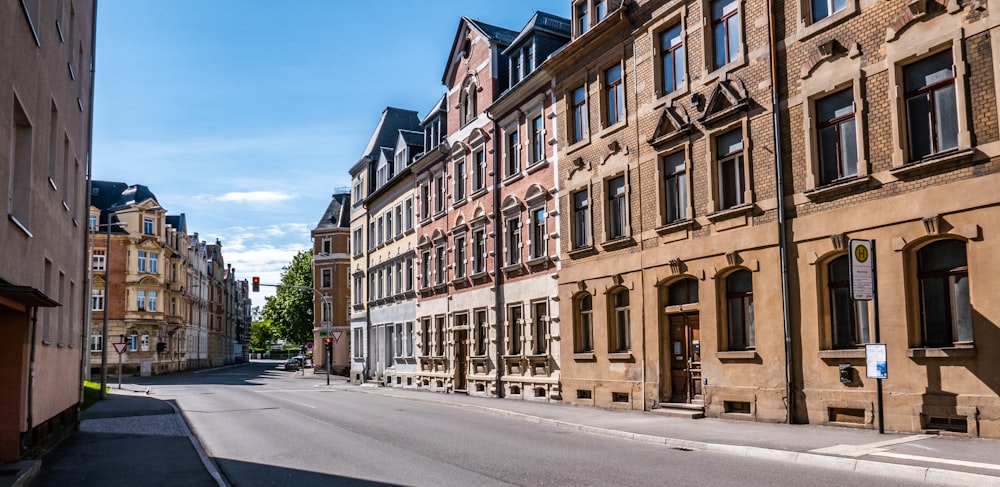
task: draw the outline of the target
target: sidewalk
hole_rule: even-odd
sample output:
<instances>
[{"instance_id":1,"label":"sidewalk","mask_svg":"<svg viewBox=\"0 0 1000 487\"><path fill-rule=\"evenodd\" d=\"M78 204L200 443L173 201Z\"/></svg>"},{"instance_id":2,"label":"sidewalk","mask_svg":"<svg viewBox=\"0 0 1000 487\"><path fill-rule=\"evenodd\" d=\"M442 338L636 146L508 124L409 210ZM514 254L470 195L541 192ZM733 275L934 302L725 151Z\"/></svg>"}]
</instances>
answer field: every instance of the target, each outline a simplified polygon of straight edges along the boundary
<instances>
[{"instance_id":1,"label":"sidewalk","mask_svg":"<svg viewBox=\"0 0 1000 487\"><path fill-rule=\"evenodd\" d=\"M117 485L217 487L226 485L205 456L172 402L147 396L144 388L134 385L126 385L126 389L113 389L107 400L100 401L82 413L80 432L74 433L41 459L43 466L33 480L27 479L29 485L41 487L61 487L71 485Z\"/></svg>"},{"instance_id":2,"label":"sidewalk","mask_svg":"<svg viewBox=\"0 0 1000 487\"><path fill-rule=\"evenodd\" d=\"M527 400L486 398L387 387L349 386L341 377L336 387L344 390L473 409L536 423L594 434L665 445L673 448L710 451L888 476L918 483L976 486L1000 486L1000 441L962 437L900 433L878 434L875 430L830 426L777 424L707 418L695 420L665 416L656 413L581 407Z\"/></svg>"}]
</instances>

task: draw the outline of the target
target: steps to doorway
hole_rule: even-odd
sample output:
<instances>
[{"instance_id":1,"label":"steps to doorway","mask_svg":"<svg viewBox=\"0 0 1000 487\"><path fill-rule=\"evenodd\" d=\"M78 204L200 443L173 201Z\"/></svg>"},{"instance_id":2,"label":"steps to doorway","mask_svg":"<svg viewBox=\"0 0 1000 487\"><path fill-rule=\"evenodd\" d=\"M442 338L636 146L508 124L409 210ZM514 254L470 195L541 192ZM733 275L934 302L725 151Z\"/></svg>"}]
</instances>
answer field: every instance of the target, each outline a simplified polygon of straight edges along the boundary
<instances>
[{"instance_id":1,"label":"steps to doorway","mask_svg":"<svg viewBox=\"0 0 1000 487\"><path fill-rule=\"evenodd\" d=\"M650 413L658 414L666 416L693 419L705 418L704 409L704 405L699 403L660 403L658 407L651 410Z\"/></svg>"}]
</instances>

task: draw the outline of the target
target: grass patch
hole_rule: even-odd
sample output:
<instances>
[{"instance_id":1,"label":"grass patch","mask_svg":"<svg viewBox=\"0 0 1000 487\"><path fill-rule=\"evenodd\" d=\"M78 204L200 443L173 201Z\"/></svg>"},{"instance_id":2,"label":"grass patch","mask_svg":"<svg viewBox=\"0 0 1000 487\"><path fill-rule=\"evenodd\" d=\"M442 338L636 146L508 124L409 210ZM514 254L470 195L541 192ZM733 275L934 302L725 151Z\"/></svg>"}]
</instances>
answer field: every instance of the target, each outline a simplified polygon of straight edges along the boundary
<instances>
[{"instance_id":1,"label":"grass patch","mask_svg":"<svg viewBox=\"0 0 1000 487\"><path fill-rule=\"evenodd\" d=\"M84 395L83 402L81 406L81 410L85 410L101 399L100 388L100 384L98 383L88 381L84 381ZM110 393L110 385L106 388Z\"/></svg>"}]
</instances>

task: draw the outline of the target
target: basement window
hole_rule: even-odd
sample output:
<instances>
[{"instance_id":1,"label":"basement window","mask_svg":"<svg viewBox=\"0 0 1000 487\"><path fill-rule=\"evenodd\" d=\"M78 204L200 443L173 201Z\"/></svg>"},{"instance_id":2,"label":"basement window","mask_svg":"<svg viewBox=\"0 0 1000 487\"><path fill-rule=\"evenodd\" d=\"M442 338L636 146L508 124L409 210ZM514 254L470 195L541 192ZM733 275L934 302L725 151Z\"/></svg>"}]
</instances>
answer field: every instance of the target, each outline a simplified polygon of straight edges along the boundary
<instances>
[{"instance_id":1,"label":"basement window","mask_svg":"<svg viewBox=\"0 0 1000 487\"><path fill-rule=\"evenodd\" d=\"M590 390L577 390L576 393L577 399L593 400L592 399L592 391Z\"/></svg>"},{"instance_id":2,"label":"basement window","mask_svg":"<svg viewBox=\"0 0 1000 487\"><path fill-rule=\"evenodd\" d=\"M751 410L750 406L750 402L736 401L724 401L724 413L745 414L750 414Z\"/></svg>"},{"instance_id":3,"label":"basement window","mask_svg":"<svg viewBox=\"0 0 1000 487\"><path fill-rule=\"evenodd\" d=\"M936 430L960 433L968 433L968 423L966 417L941 417L927 416L925 429L930 430Z\"/></svg>"},{"instance_id":4,"label":"basement window","mask_svg":"<svg viewBox=\"0 0 1000 487\"><path fill-rule=\"evenodd\" d=\"M865 410L860 408L851 408L829 407L828 410L828 421L837 423L856 424L864 424L865 418Z\"/></svg>"},{"instance_id":5,"label":"basement window","mask_svg":"<svg viewBox=\"0 0 1000 487\"><path fill-rule=\"evenodd\" d=\"M629 394L621 392L612 392L612 403L629 403Z\"/></svg>"}]
</instances>

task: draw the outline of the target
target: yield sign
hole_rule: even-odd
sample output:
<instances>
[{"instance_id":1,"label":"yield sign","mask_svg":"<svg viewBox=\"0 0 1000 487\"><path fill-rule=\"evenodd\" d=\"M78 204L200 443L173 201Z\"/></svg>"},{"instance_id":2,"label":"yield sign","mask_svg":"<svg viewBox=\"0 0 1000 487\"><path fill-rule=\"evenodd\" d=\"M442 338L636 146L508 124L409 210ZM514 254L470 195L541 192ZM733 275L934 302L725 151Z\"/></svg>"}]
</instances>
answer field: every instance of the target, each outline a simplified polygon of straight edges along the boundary
<instances>
[{"instance_id":1,"label":"yield sign","mask_svg":"<svg viewBox=\"0 0 1000 487\"><path fill-rule=\"evenodd\" d=\"M117 353L122 355L125 351L128 344L127 342L119 342L121 343L115 342L117 343L113 343L114 348Z\"/></svg>"},{"instance_id":2,"label":"yield sign","mask_svg":"<svg viewBox=\"0 0 1000 487\"><path fill-rule=\"evenodd\" d=\"M340 338L341 338L343 332L339 330L335 331L332 331L332 337L334 341L338 341L338 343Z\"/></svg>"}]
</instances>

